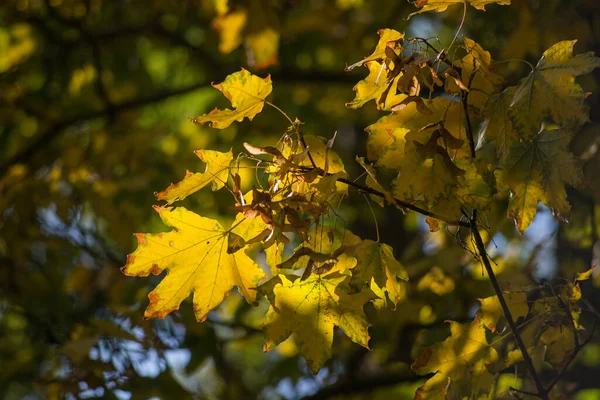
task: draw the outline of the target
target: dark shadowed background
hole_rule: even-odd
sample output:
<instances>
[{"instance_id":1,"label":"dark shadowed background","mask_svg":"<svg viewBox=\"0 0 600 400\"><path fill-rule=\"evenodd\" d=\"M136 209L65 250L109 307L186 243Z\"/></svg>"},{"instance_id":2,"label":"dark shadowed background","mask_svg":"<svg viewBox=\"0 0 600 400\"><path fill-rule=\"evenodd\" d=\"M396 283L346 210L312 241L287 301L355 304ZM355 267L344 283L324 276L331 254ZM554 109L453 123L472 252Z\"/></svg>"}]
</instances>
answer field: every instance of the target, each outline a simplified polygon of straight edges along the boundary
<instances>
[{"instance_id":1,"label":"dark shadowed background","mask_svg":"<svg viewBox=\"0 0 600 400\"><path fill-rule=\"evenodd\" d=\"M397 309L371 314L371 352L352 343L342 334L336 336L333 359L316 377L308 370L292 339L270 353L263 353L261 323L266 304L253 309L233 293L202 325L195 322L190 302L163 320L144 321L148 290L160 280L128 278L118 271L135 245L132 233L165 231L151 205L157 204L153 194L182 178L186 170L201 171L203 167L192 150L208 148L239 153L245 140L257 145L273 145L286 130L288 121L270 107L254 119L220 131L194 125L187 119L229 104L211 85L243 67L263 77L270 73L275 86L271 101L304 123L306 133L329 138L338 131L335 149L344 159L351 177L361 174L354 156L365 156L366 127L381 115L373 103L354 112L343 105L354 98L352 88L368 71L360 67L348 74L343 68L371 53L380 28L394 28L411 36L430 37L440 48L449 45L461 19L462 7L405 19L415 8L408 1L330 0L231 0L229 14L223 12L226 0L2 0L0 7L0 399L118 398L207 399L298 398L411 399L424 378L412 374L410 366L421 346L447 337L446 319L461 321L471 318L480 298L494 294L477 261L446 231L430 234L421 216L375 207L376 228L368 203L358 195L340 211L348 227L363 238L377 238L391 245L409 272L411 300L402 301ZM600 127L592 122L574 141L572 150L582 157L587 187L568 190L573 209L571 225L558 224L546 208L539 212L534 224L522 238L504 214L505 198L486 217L496 243L489 250L496 259L500 281L524 284L571 277L595 263L599 253L600 201ZM600 49L600 2L593 0L514 0L512 7L488 6L487 12L468 11L464 33L490 51L495 60L523 59L535 63L546 48L560 40L578 39L577 52ZM563 381L563 390L575 391L576 400L600 399L600 343L596 339L588 345ZM204 190L186 200L185 205L204 216L232 215L226 194ZM591 120L600 123L600 70L579 81L590 92ZM514 83L528 72L525 63L504 63L497 65ZM583 286L584 297L600 309L599 275ZM506 373L498 393L517 383ZM245 23L224 16L245 9Z\"/></svg>"}]
</instances>

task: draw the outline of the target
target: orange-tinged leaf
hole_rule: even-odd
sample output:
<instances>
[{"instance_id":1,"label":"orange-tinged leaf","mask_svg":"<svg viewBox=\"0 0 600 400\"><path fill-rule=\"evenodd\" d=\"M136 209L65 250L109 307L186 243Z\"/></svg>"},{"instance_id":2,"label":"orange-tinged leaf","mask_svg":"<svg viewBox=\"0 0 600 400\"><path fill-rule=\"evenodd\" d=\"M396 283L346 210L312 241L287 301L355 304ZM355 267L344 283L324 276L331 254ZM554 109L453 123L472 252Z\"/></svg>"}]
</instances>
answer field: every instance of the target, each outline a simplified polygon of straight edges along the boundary
<instances>
[{"instance_id":1,"label":"orange-tinged leaf","mask_svg":"<svg viewBox=\"0 0 600 400\"><path fill-rule=\"evenodd\" d=\"M228 254L228 231L224 229L218 221L202 217L184 208L155 207L163 222L174 229L170 232L154 234L136 234L138 241L138 247L135 252L129 255L127 263L121 270L128 276L147 276L151 273L157 275L167 269L167 274L156 288L148 295L150 302L144 314L144 318L163 318L172 311L179 309L180 303L193 293L194 312L198 321L204 321L210 311L219 305L233 287L237 286L240 292L249 303L255 302L257 293L254 289L265 275L255 262L242 251L238 251L233 254Z\"/></svg>"},{"instance_id":2,"label":"orange-tinged leaf","mask_svg":"<svg viewBox=\"0 0 600 400\"><path fill-rule=\"evenodd\" d=\"M168 188L161 192L155 194L158 200L163 200L170 204L183 199L201 189L211 183L213 191L221 189L227 182L230 164L233 159L233 155L231 150L226 153L209 150L198 150L194 153L207 165L204 173L192 173L187 171L186 175L183 180L175 184L171 184Z\"/></svg>"},{"instance_id":3,"label":"orange-tinged leaf","mask_svg":"<svg viewBox=\"0 0 600 400\"><path fill-rule=\"evenodd\" d=\"M417 0L415 4L418 7L422 9L409 15L409 19L412 15L423 13L428 11L432 11L443 12L449 7L453 5L462 4L466 2L474 7L479 10L485 10L485 6L491 4L510 5L511 0Z\"/></svg>"},{"instance_id":4,"label":"orange-tinged leaf","mask_svg":"<svg viewBox=\"0 0 600 400\"><path fill-rule=\"evenodd\" d=\"M193 122L199 125L210 122L212 128L222 129L226 128L235 121L241 122L245 117L251 120L262 111L266 97L272 92L272 84L270 74L264 79L252 74L243 68L241 71L229 75L221 84L213 85L216 89L220 90L231 103L235 110L226 109L222 110L215 109L208 114L198 117L192 118Z\"/></svg>"},{"instance_id":5,"label":"orange-tinged leaf","mask_svg":"<svg viewBox=\"0 0 600 400\"><path fill-rule=\"evenodd\" d=\"M280 34L270 27L267 27L258 32L248 34L246 40L246 46L248 50L248 64L252 67L258 69L264 69L270 66L277 64L280 38Z\"/></svg>"},{"instance_id":6,"label":"orange-tinged leaf","mask_svg":"<svg viewBox=\"0 0 600 400\"><path fill-rule=\"evenodd\" d=\"M575 81L575 77L589 73L600 66L600 58L595 57L593 52L573 56L573 48L576 41L560 41L545 52L535 68L527 77L522 80L517 88L509 110L509 114L515 128L521 135L522 139L528 139L540 131L542 123L547 120L563 127L572 129L580 126L589 121L589 108L584 101L587 95Z\"/></svg>"},{"instance_id":7,"label":"orange-tinged leaf","mask_svg":"<svg viewBox=\"0 0 600 400\"><path fill-rule=\"evenodd\" d=\"M508 209L508 217L514 220L516 225L520 232L524 232L534 219L540 201L552 209L554 215L558 218L565 220L570 210L570 206L567 200L565 184L576 186L581 183L581 172L580 167L574 157L568 150L571 135L566 130L545 130L534 136L532 140L513 146L498 176L501 186L508 187L511 192Z\"/></svg>"},{"instance_id":8,"label":"orange-tinged leaf","mask_svg":"<svg viewBox=\"0 0 600 400\"><path fill-rule=\"evenodd\" d=\"M367 348L369 339L368 330L369 325L363 310L363 305L376 297L369 291L362 291L356 294L349 294L350 288L347 283L349 277L336 272L323 275L313 275L303 281L299 279L291 280L284 275L278 275L275 279L270 298L271 304L264 320L263 327L265 334L264 351L271 350L284 341L293 333L301 355L305 357L308 366L315 374L331 356L331 347L333 342L334 326L339 326L352 341Z\"/></svg>"}]
</instances>

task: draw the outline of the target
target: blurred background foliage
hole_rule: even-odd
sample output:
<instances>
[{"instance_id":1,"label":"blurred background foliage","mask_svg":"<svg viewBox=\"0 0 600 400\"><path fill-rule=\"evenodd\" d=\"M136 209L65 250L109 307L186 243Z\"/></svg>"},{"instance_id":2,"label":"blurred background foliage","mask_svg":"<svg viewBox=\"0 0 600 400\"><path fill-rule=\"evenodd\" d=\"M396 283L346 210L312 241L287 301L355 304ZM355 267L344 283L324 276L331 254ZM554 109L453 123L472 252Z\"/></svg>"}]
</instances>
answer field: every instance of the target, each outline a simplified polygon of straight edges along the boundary
<instances>
[{"instance_id":1,"label":"blurred background foliage","mask_svg":"<svg viewBox=\"0 0 600 400\"><path fill-rule=\"evenodd\" d=\"M343 68L371 53L379 28L396 28L410 36L437 37L442 48L450 42L463 13L459 6L444 14L432 13L405 20L414 7L406 1L329 0L3 0L0 6L0 397L4 399L113 398L214 399L277 398L411 399L424 378L413 375L409 366L423 346L448 336L446 320L469 321L481 298L494 294L477 261L463 248L472 246L468 237L444 232L430 233L421 217L389 209L374 209L382 242L390 244L409 272L408 297L393 310L370 314L373 351L366 351L339 334L334 344L334 357L318 375L311 375L290 339L272 353L263 353L260 325L265 303L253 309L234 294L203 324L196 323L189 303L163 320L143 321L149 287L148 279L127 278L118 271L134 247L133 232L159 232L164 230L151 206L156 202L153 195L184 175L186 168L202 170L193 149L242 150L242 141L271 146L287 128L286 120L269 108L255 119L218 132L191 124L188 119L227 103L210 84L243 67L263 76L270 73L274 82L273 102L305 123L306 133L329 137L337 130L336 148L354 177L360 174L353 157L365 155L365 128L380 115L373 104L353 112L343 106L353 98L352 86L366 75L366 69L345 73ZM596 263L599 252L600 198L600 128L591 122L572 144L585 169L587 187L568 191L573 208L570 225L556 223L547 209L539 213L534 224L522 238L505 216L506 200L501 198L486 217L500 281L506 288L566 279ZM489 6L487 12L468 11L464 33L484 46L497 60L524 59L535 63L544 50L559 40L578 39L577 52L600 49L600 3L595 0L514 0L511 7ZM596 339L586 347L558 389L580 400L600 398L600 342ZM377 232L368 203L358 194L340 211L348 227L363 238L375 239ZM203 191L186 200L186 206L205 216L232 216L226 194ZM600 123L600 71L580 82L591 94L592 120ZM591 306L600 307L600 278L599 274L582 289ZM528 72L522 62L497 64L513 83ZM498 399L520 382L508 373L497 382ZM584 322L596 318L584 312Z\"/></svg>"}]
</instances>

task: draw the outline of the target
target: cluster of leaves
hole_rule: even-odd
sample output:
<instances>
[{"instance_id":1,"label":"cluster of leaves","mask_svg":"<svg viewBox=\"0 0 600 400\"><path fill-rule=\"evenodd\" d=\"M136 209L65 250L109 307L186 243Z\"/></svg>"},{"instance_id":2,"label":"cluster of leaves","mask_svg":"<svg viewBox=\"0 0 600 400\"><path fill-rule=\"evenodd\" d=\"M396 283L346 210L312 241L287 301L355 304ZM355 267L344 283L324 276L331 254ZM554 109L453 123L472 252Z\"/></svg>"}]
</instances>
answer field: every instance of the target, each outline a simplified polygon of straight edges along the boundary
<instances>
[{"instance_id":1,"label":"cluster of leaves","mask_svg":"<svg viewBox=\"0 0 600 400\"><path fill-rule=\"evenodd\" d=\"M581 184L581 170L568 148L571 139L589 119L585 93L574 79L600 66L600 60L591 54L573 55L574 41L561 41L545 51L537 65L515 86L507 86L503 77L496 72L490 53L467 37L460 49L464 55L450 58L447 50L438 50L425 38L408 38L397 30L383 29L374 53L346 69L365 66L370 74L355 86L356 97L347 107L358 108L374 99L379 110L391 112L365 129L369 133L367 153L370 163L357 159L365 171L365 186L350 179L339 156L333 150L336 134L330 140L303 134L302 124L265 99L273 91L270 75L263 79L244 70L229 75L223 83L214 86L230 101L233 109L218 110L191 120L196 124L224 130L235 121L251 120L267 105L279 110L289 121L290 127L275 146L260 147L245 143L246 152L234 159L232 152L196 151L206 166L204 173L187 173L182 181L155 195L168 205L155 207L163 222L174 230L156 234L136 234L139 248L129 256L123 273L133 276L168 273L150 295L145 318L166 317L192 293L196 320L203 321L236 286L249 304L256 303L260 293L271 304L264 318L265 352L274 348L293 334L310 369L316 373L331 356L334 326L340 327L353 342L369 348L368 322L363 307L370 302L378 309L394 308L405 292L406 271L387 244L361 239L346 229L336 210L352 189L371 196L382 206L387 204L424 214L433 232L445 224L477 228L477 211L487 209L493 197L509 192L508 214L522 233L533 222L540 201L551 209L556 217L565 220L570 210L564 186ZM555 292L541 290L530 308L525 289L510 292L506 297L509 326L520 318L526 318L522 341L528 351L518 348L500 355L496 345L512 333L498 332L497 326L505 307L502 293L482 300L476 318L469 324L450 322L451 337L425 349L412 366L417 374L437 373L417 391L417 399L491 396L488 389L501 371L525 359L531 364L532 353L562 374L581 347L578 307L581 299L578 281L589 278L591 270ZM237 214L227 230L220 221L202 217L185 208L170 206L209 185L230 191ZM449 5L462 3L482 10L489 3L506 4L510 1L429 1L416 1L420 11L444 11ZM253 168L257 176L252 190L243 194L240 169ZM222 15L245 21L243 11ZM391 182L384 182L385 170L396 173ZM547 396L555 382L541 392L538 385L538 395ZM224 45L240 44L237 35ZM257 253L265 253L264 262L257 263ZM445 94L433 96L442 87Z\"/></svg>"}]
</instances>

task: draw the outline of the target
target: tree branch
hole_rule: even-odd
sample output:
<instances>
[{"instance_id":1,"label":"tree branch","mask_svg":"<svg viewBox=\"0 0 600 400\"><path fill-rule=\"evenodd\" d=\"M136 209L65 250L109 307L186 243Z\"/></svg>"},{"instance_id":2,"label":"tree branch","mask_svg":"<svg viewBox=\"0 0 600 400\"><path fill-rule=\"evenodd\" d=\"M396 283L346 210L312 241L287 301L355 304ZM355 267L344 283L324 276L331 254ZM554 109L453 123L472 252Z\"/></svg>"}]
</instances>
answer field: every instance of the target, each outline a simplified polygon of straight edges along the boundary
<instances>
[{"instance_id":1,"label":"tree branch","mask_svg":"<svg viewBox=\"0 0 600 400\"><path fill-rule=\"evenodd\" d=\"M508 323L516 343L523 356L527 368L531 375L537 390L536 396L544 400L549 400L546 389L544 388L535 368L533 362L521 337L517 326L505 299L487 255L483 241L477 225L477 210L474 210L470 221L471 227L471 231L474 237L476 244L478 253L483 263Z\"/></svg>"}]
</instances>

